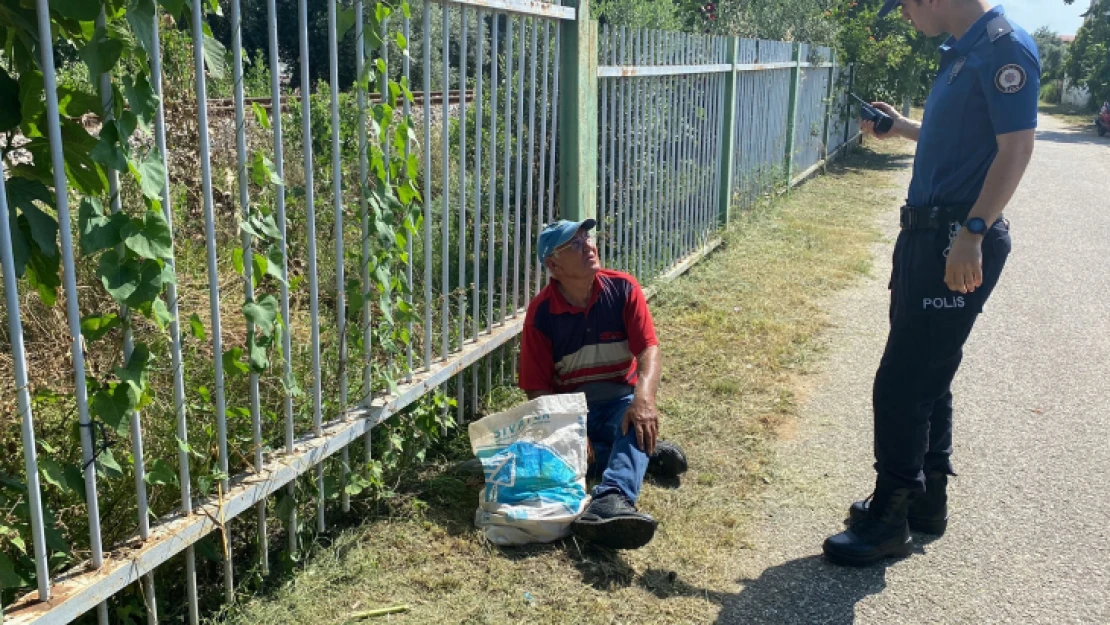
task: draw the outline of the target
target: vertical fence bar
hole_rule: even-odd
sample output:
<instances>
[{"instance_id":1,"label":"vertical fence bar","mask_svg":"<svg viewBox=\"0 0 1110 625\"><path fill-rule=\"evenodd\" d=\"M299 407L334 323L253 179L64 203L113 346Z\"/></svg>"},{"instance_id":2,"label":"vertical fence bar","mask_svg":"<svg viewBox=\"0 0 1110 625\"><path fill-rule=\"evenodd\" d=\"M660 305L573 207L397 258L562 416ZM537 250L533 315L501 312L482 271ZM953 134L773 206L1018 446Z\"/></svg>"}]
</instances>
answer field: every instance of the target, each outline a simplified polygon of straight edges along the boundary
<instances>
[{"instance_id":1,"label":"vertical fence bar","mask_svg":"<svg viewBox=\"0 0 1110 625\"><path fill-rule=\"evenodd\" d=\"M626 223L628 217L632 192L630 181L631 177L631 121L629 85L631 77L622 77L617 80L621 90L620 149L620 210L617 227L619 238L620 257L619 268L623 271L629 271L628 260L629 256L628 237ZM631 64L627 46L628 30L627 26L622 26L620 34L620 51L619 55L621 64Z\"/></svg>"},{"instance_id":2,"label":"vertical fence bar","mask_svg":"<svg viewBox=\"0 0 1110 625\"><path fill-rule=\"evenodd\" d=\"M651 198L649 193L651 172L651 129L652 103L650 99L652 77L646 76L637 79L636 83L637 87L639 111L638 115L640 155L638 160L640 209L637 214L637 223L639 228L637 261L638 265L637 278L646 282L649 278L650 233L648 227L651 209ZM639 33L637 65L651 65L651 31L643 28Z\"/></svg>"},{"instance_id":3,"label":"vertical fence bar","mask_svg":"<svg viewBox=\"0 0 1110 625\"><path fill-rule=\"evenodd\" d=\"M643 250L643 238L642 221L644 209L644 170L642 166L644 159L644 99L641 92L646 78L635 78L631 81L633 94L633 116L634 176L633 180L634 198L632 205L632 242L633 262L631 270L639 280L643 278L642 254ZM638 28L633 37L633 65L643 64L643 30Z\"/></svg>"},{"instance_id":4,"label":"vertical fence bar","mask_svg":"<svg viewBox=\"0 0 1110 625\"><path fill-rule=\"evenodd\" d=\"M697 229L695 235L694 252L700 247L704 239L705 199L705 177L706 151L710 141L706 123L709 113L708 104L709 100L708 95L711 83L709 75L702 74L697 76L698 90L698 106L696 122L699 140L695 164L695 183L697 187L696 202L695 225ZM700 36L698 42L699 62L704 62L705 57L706 36Z\"/></svg>"},{"instance_id":5,"label":"vertical fence bar","mask_svg":"<svg viewBox=\"0 0 1110 625\"><path fill-rule=\"evenodd\" d=\"M516 137L515 182L515 205L513 259L513 279L512 312L511 316L515 318L519 309L519 294L521 266L521 216L523 194L522 189L522 162L524 158L524 141L523 136L525 91L524 87L525 67L525 51L527 27L528 23L522 14L519 18L519 55L517 73L518 72L516 121L512 133Z\"/></svg>"},{"instance_id":6,"label":"vertical fence bar","mask_svg":"<svg viewBox=\"0 0 1110 625\"><path fill-rule=\"evenodd\" d=\"M663 106L663 77L653 79L654 90L655 116L655 178L655 186L652 198L655 203L655 208L652 231L655 238L655 247L653 253L653 269L656 274L660 273L664 267L663 258L663 245L664 241L663 222L663 155L665 131L664 116L666 112ZM656 64L663 65L663 31L656 32L654 48Z\"/></svg>"},{"instance_id":7,"label":"vertical fence bar","mask_svg":"<svg viewBox=\"0 0 1110 625\"><path fill-rule=\"evenodd\" d=\"M240 208L244 222L250 220L250 205L247 172L247 154L242 65L241 12L239 0L231 0L231 26L233 57L233 91L236 126L237 177ZM259 394L259 375L252 368L249 375L250 412L252 427L254 472L260 471L262 463L262 439ZM241 234L244 263L244 295L247 302L254 302L254 289L252 237L244 228ZM264 576L268 571L268 554L266 524L266 501L262 500L256 506L256 530L259 548L260 565ZM246 332L248 337L253 337L254 325L247 319Z\"/></svg>"},{"instance_id":8,"label":"vertical fence bar","mask_svg":"<svg viewBox=\"0 0 1110 625\"><path fill-rule=\"evenodd\" d=\"M715 85L715 74L704 74L699 78L702 85L702 114L699 119L700 134L702 139L699 154L698 180L699 192L699 234L698 249L705 243L707 236L707 208L710 203L711 194L715 192L716 188L711 188L707 183L711 177L708 171L709 161L709 154L714 143L710 120L713 113L712 106L713 99L712 92ZM712 38L704 35L701 42L702 58L701 62L708 62L712 57Z\"/></svg>"},{"instance_id":9,"label":"vertical fence bar","mask_svg":"<svg viewBox=\"0 0 1110 625\"><path fill-rule=\"evenodd\" d=\"M132 442L132 452L134 464L134 475L137 510L137 527L140 538L145 541L149 536L149 517L146 485L141 418L138 410L128 411L129 426ZM105 122L114 120L115 99L109 72L103 72L98 77L98 84ZM134 343L130 312L128 306L121 306L119 316L123 323L123 360L125 367L131 358L134 350ZM120 213L122 209L118 171L112 168L105 168L109 187L109 197L112 213ZM142 582L149 623L157 623L157 612L154 591L153 576L148 574L144 576ZM95 23L97 28L106 28L106 12L102 7ZM125 247L121 244L118 248L122 254Z\"/></svg>"},{"instance_id":10,"label":"vertical fence bar","mask_svg":"<svg viewBox=\"0 0 1110 625\"><path fill-rule=\"evenodd\" d=\"M411 86L411 19L409 13L402 16L402 34L405 39L407 50L402 56L402 75L406 85ZM406 235L406 258L405 267L407 283L409 287L405 294L405 301L411 308L413 304L412 287L414 283L413 267L415 263L413 255L413 236L411 232ZM411 314L406 323L406 327L409 339L406 343L406 380L411 382L414 369L413 321ZM411 140L406 132L404 152L406 164L411 154ZM403 106L403 113L406 119L410 119L412 104L406 96ZM369 464L370 457L371 432L367 431L365 438L367 460ZM372 359L370 348L371 331L367 330L366 347L368 362ZM366 279L363 287L369 294L370 286L369 279ZM365 132L365 121L363 121L360 132ZM369 319L369 305L367 304L367 319ZM360 47L359 54L364 54L364 50ZM426 101L423 110L427 113ZM425 204L428 200L426 197L422 199Z\"/></svg>"},{"instance_id":11,"label":"vertical fence bar","mask_svg":"<svg viewBox=\"0 0 1110 625\"><path fill-rule=\"evenodd\" d=\"M683 164L685 140L685 117L684 112L687 76L680 75L672 77L674 93L674 120L673 129L674 155L672 167L673 182L672 201L672 211L674 227L672 234L672 245L673 255L676 261L684 256L683 250L685 221L684 216L684 191ZM674 48L672 52L672 63L681 64L684 60L685 35L675 34Z\"/></svg>"},{"instance_id":12,"label":"vertical fence bar","mask_svg":"<svg viewBox=\"0 0 1110 625\"><path fill-rule=\"evenodd\" d=\"M481 329L482 260L481 255L482 215L481 195L482 185L482 154L484 121L483 114L483 95L485 19L485 12L479 8L476 12L477 34L475 56L476 90L476 109L474 211L473 247L474 265L474 283L472 308L473 312L473 338L477 342ZM475 366L472 382L475 394L477 393L477 366ZM473 402L477 410L477 394Z\"/></svg>"},{"instance_id":13,"label":"vertical fence bar","mask_svg":"<svg viewBox=\"0 0 1110 625\"><path fill-rule=\"evenodd\" d=\"M14 262L10 226L15 220L10 218L5 181L4 161L0 158L0 259L2 263L3 279L18 405L22 428L22 440L31 523L31 531L39 601L48 601L51 595L49 570L47 560L44 525L33 418L26 364L26 351L24 345L17 281Z\"/></svg>"},{"instance_id":14,"label":"vertical fence bar","mask_svg":"<svg viewBox=\"0 0 1110 625\"><path fill-rule=\"evenodd\" d=\"M709 154L713 145L713 136L711 129L710 119L713 113L712 108L712 91L715 84L715 74L704 74L699 78L702 86L701 93L702 105L699 120L699 133L702 139L699 152L698 180L699 192L699 215L698 222L699 230L698 249L705 243L707 236L707 209L711 195L716 189L710 187L707 183L711 177L708 172ZM712 44L710 36L703 36L701 42L702 62L706 62L711 58Z\"/></svg>"},{"instance_id":15,"label":"vertical fence bar","mask_svg":"<svg viewBox=\"0 0 1110 625\"><path fill-rule=\"evenodd\" d=\"M644 241L643 218L645 210L644 204L645 198L644 191L646 171L644 167L646 146L645 133L646 102L643 92L647 77L637 77L632 80L633 100L633 143L635 151L634 166L634 197L632 218L633 254L632 272L638 280L643 280L643 257ZM645 33L643 29L637 29L634 38L633 55L633 65L644 65L644 39Z\"/></svg>"},{"instance_id":16,"label":"vertical fence bar","mask_svg":"<svg viewBox=\"0 0 1110 625\"><path fill-rule=\"evenodd\" d=\"M661 141L659 125L660 104L658 100L660 77L649 77L646 82L646 94L645 99L648 103L649 113L646 121L648 128L647 134L649 147L647 163L648 171L646 192L648 211L646 216L647 251L645 255L645 279L650 280L656 275L659 238L657 220L660 208L658 196L658 163ZM659 48L660 31L649 31L647 64L654 66L660 65Z\"/></svg>"},{"instance_id":17,"label":"vertical fence bar","mask_svg":"<svg viewBox=\"0 0 1110 625\"><path fill-rule=\"evenodd\" d=\"M616 224L618 211L620 210L619 195L619 189L617 185L617 173L619 165L617 152L618 148L618 111L617 107L620 79L616 78L607 79L607 84L611 92L609 96L609 114L607 123L609 132L608 179L609 192L607 197L609 204L608 217L609 223L605 225L606 230L604 234L606 242L605 267L616 267L617 255L616 236L618 232ZM606 31L606 39L608 45L606 59L607 63L613 65L618 64L616 54L618 50L615 30Z\"/></svg>"},{"instance_id":18,"label":"vertical fence bar","mask_svg":"<svg viewBox=\"0 0 1110 625\"><path fill-rule=\"evenodd\" d=\"M599 127L600 147L600 161L599 184L601 188L600 193L600 205L598 210L597 245L600 261L603 267L608 261L606 238L608 232L605 226L607 217L609 213L608 194L611 188L606 186L607 178L606 173L609 167L607 144L607 136L609 132L608 115L608 100L610 79L599 80L599 85L601 106ZM606 24L600 31L599 44L599 53L602 59L598 64L606 64L605 56L609 46L609 28Z\"/></svg>"},{"instance_id":19,"label":"vertical fence bar","mask_svg":"<svg viewBox=\"0 0 1110 625\"><path fill-rule=\"evenodd\" d=\"M283 357L283 379L285 442L286 453L293 453L294 440L293 403L291 388L293 382L291 325L288 282L289 274L285 196L280 62L278 51L276 0L267 0L267 38L271 77L271 93L274 115L271 121L274 135L274 150L276 174L279 181L275 186L275 208L277 225L282 237L278 244L281 252L283 280L280 289L282 319L285 326L282 345ZM292 504L289 515L287 536L289 553L294 553L297 548L297 506ZM287 495L292 501L295 496L295 482L291 482L287 489ZM186 456L182 462L188 462Z\"/></svg>"},{"instance_id":20,"label":"vertical fence bar","mask_svg":"<svg viewBox=\"0 0 1110 625\"><path fill-rule=\"evenodd\" d=\"M346 303L345 298L345 252L343 230L343 209L339 103L337 19L337 0L328 0L328 42L332 152L332 175L336 277L336 329L339 357L339 411L344 414L348 407ZM341 510L347 513L350 509L349 496L346 489L350 473L349 446L343 446L340 459L341 481L340 488Z\"/></svg>"},{"instance_id":21,"label":"vertical fence bar","mask_svg":"<svg viewBox=\"0 0 1110 625\"><path fill-rule=\"evenodd\" d=\"M710 154L709 166L712 186L707 190L707 226L713 235L723 224L718 213L719 205L713 201L718 199L718 194L722 188L727 189L728 185L723 183L723 179L731 171L731 167L727 170L723 170L720 164L715 162L725 150L725 146L730 144L731 134L725 135L726 130L719 121L728 113L725 105L725 88L729 74L717 74L714 78L714 114L709 121L710 128L716 132Z\"/></svg>"},{"instance_id":22,"label":"vertical fence bar","mask_svg":"<svg viewBox=\"0 0 1110 625\"><path fill-rule=\"evenodd\" d=\"M432 358L434 336L432 299L433 283L432 273L433 267L432 232L431 163L431 72L431 43L430 34L431 16L430 12L431 0L424 0L422 16L423 46L423 89L425 96L423 108L424 124L423 144L424 148L424 191L423 195L424 209L424 327L424 371L430 371Z\"/></svg>"},{"instance_id":23,"label":"vertical fence bar","mask_svg":"<svg viewBox=\"0 0 1110 625\"><path fill-rule=\"evenodd\" d=\"M694 215L696 191L694 183L694 158L696 154L696 144L697 136L695 123L696 113L696 81L693 75L685 75L686 107L684 118L684 134L685 152L683 161L684 211L684 242L683 257L692 252L695 228L694 223ZM693 48L695 41L693 36L687 36L686 63L692 63L696 57Z\"/></svg>"},{"instance_id":24,"label":"vertical fence bar","mask_svg":"<svg viewBox=\"0 0 1110 625\"><path fill-rule=\"evenodd\" d=\"M466 114L466 65L471 62L466 55L466 7L458 9L458 15L463 22L462 39L459 44L458 56L461 60L458 69L458 91L461 95L458 99L458 137L460 141L458 145L458 349L462 350L466 339ZM482 145L482 118L475 118L475 145ZM474 189L481 187L482 177L481 172L475 172ZM462 417L463 405L462 391L458 397L458 410ZM475 72L482 73L481 60L476 66ZM458 387L462 390L462 379Z\"/></svg>"},{"instance_id":25,"label":"vertical fence bar","mask_svg":"<svg viewBox=\"0 0 1110 625\"><path fill-rule=\"evenodd\" d=\"M653 145L652 156L652 188L651 197L653 209L650 218L650 230L652 239L650 272L653 277L659 273L661 244L661 217L662 205L660 199L660 174L662 146L662 133L661 78L652 78L650 83L651 91L651 101L653 108L652 123L653 127L652 132ZM661 31L654 31L652 39L652 57L651 61L653 65L660 65L661 55Z\"/></svg>"},{"instance_id":26,"label":"vertical fence bar","mask_svg":"<svg viewBox=\"0 0 1110 625\"><path fill-rule=\"evenodd\" d=\"M682 240L681 185L682 129L682 119L683 88L684 76L671 76L673 117L672 130L672 148L671 177L672 181L671 198L671 250L672 258L676 263L682 256L681 246ZM671 63L678 63L681 58L680 53L683 35L675 33L672 38Z\"/></svg>"},{"instance_id":27,"label":"vertical fence bar","mask_svg":"<svg viewBox=\"0 0 1110 625\"><path fill-rule=\"evenodd\" d=\"M314 181L311 127L311 95L309 53L307 27L307 0L299 0L300 60L301 68L302 118L302 139L304 143L305 198L306 208L308 263L308 275L310 286L311 341L313 378L313 417L314 435L322 436L322 396L321 381L318 282L314 195ZM317 504L316 525L318 533L325 531L325 498L323 465L319 463L316 467Z\"/></svg>"},{"instance_id":28,"label":"vertical fence bar","mask_svg":"<svg viewBox=\"0 0 1110 625\"><path fill-rule=\"evenodd\" d=\"M721 149L719 154L718 169L720 173L720 184L718 188L718 201L717 210L719 224L726 229L730 221L730 213L733 187L736 150L734 144L736 132L737 82L738 74L736 66L739 53L740 40L736 37L729 37L727 41L725 62L732 65L732 69L725 75L724 94L724 104L720 118Z\"/></svg>"},{"instance_id":29,"label":"vertical fence bar","mask_svg":"<svg viewBox=\"0 0 1110 625\"><path fill-rule=\"evenodd\" d=\"M66 298L67 319L70 333L75 389L75 399L78 410L87 513L89 521L91 565L95 568L102 567L103 557L94 461L92 424L89 417L84 355L83 351L70 215L68 205L67 182L61 134L51 22L48 0L36 0L41 67L43 72L47 111L48 134L51 148L51 162L55 191L63 266L63 281ZM99 623L106 624L108 619L107 606L103 601L97 608Z\"/></svg>"},{"instance_id":30,"label":"vertical fence bar","mask_svg":"<svg viewBox=\"0 0 1110 625\"><path fill-rule=\"evenodd\" d=\"M676 203L677 195L677 146L679 139L678 93L680 81L678 76L668 76L667 83L669 91L668 106L668 125L667 194L667 260L668 266L678 258L677 250L678 230ZM678 35L670 32L667 37L667 64L673 64L676 59L675 55L676 45Z\"/></svg>"},{"instance_id":31,"label":"vertical fence bar","mask_svg":"<svg viewBox=\"0 0 1110 625\"><path fill-rule=\"evenodd\" d=\"M726 83L731 73L720 73L714 76L714 117L709 118L710 127L715 133L714 141L709 163L712 182L712 187L707 194L707 218L711 231L716 233L722 224L719 214L719 192L722 187L722 178L732 172L730 168L727 172L722 170L718 160L723 151L723 145L731 145L731 135L726 139L725 134L726 129L721 126L721 121L727 113L724 105ZM719 61L725 50L721 47L726 43L731 46L731 38L727 41L718 41L717 47L720 52L716 57Z\"/></svg>"},{"instance_id":32,"label":"vertical fence bar","mask_svg":"<svg viewBox=\"0 0 1110 625\"><path fill-rule=\"evenodd\" d=\"M788 187L792 179L793 170L798 100L801 77L801 44L796 41L793 45L793 66L791 70L789 99L787 115L786 146L784 158L785 183Z\"/></svg>"},{"instance_id":33,"label":"vertical fence bar","mask_svg":"<svg viewBox=\"0 0 1110 625\"><path fill-rule=\"evenodd\" d=\"M683 248L685 223L683 209L684 209L683 172L682 164L684 155L685 137L685 117L684 112L686 75L673 76L675 121L673 126L674 156L672 171L674 183L672 206L674 227L672 249L676 261L684 256ZM675 33L672 54L672 63L681 64L684 60L685 35Z\"/></svg>"},{"instance_id":34,"label":"vertical fence bar","mask_svg":"<svg viewBox=\"0 0 1110 625\"><path fill-rule=\"evenodd\" d=\"M697 184L698 150L702 144L702 139L698 130L698 108L702 100L700 96L700 80L697 74L689 74L689 116L687 120L690 135L686 169L688 190L687 205L689 224L686 241L686 253L693 253L697 245L697 223L698 193ZM691 36L689 40L689 62L695 64L698 60L698 36Z\"/></svg>"},{"instance_id":35,"label":"vertical fence bar","mask_svg":"<svg viewBox=\"0 0 1110 625\"><path fill-rule=\"evenodd\" d=\"M355 0L355 32L356 94L359 164L359 213L361 224L361 242L359 275L361 284L361 313L363 352L363 373L362 406L368 409L371 404L373 394L372 387L372 324L370 300L370 281L369 266L371 262L370 231L370 223L368 205L366 194L368 186L368 138L366 108L366 86L362 81L365 65L364 5L362 0ZM411 251L408 252L407 266L411 268ZM408 282L412 285L411 276ZM408 346L411 350L411 339ZM409 55L405 55L406 63Z\"/></svg>"},{"instance_id":36,"label":"vertical fence bar","mask_svg":"<svg viewBox=\"0 0 1110 625\"><path fill-rule=\"evenodd\" d=\"M556 151L557 151L560 102L560 81L562 26L555 27L555 50L553 56L556 61L554 66L552 104L552 128L551 132L552 138L550 150L550 166L548 170L548 209L547 218L548 222L554 221L554 210L556 159Z\"/></svg>"},{"instance_id":37,"label":"vertical fence bar","mask_svg":"<svg viewBox=\"0 0 1110 625\"><path fill-rule=\"evenodd\" d=\"M207 265L214 365L216 414L219 450L219 467L225 476L220 482L220 502L228 490L228 460L226 414L220 308L214 212L210 163L210 148L207 113L206 80L202 37L198 36L203 26L201 2L194 2L192 9L192 23L195 79L198 108L198 128L202 176L202 188L206 230ZM227 526L221 528L224 539L224 578L225 598L230 603L234 598L233 566Z\"/></svg>"},{"instance_id":38,"label":"vertical fence bar","mask_svg":"<svg viewBox=\"0 0 1110 625\"><path fill-rule=\"evenodd\" d=\"M544 25L543 46L543 61L541 99L541 114L539 158L539 187L537 201L537 215L538 221L536 235L537 244L545 222L543 216L545 212L543 208L545 196L547 125L549 104L548 93L550 36L550 20L543 20ZM543 264L537 260L536 273L536 293L543 289Z\"/></svg>"},{"instance_id":39,"label":"vertical fence bar","mask_svg":"<svg viewBox=\"0 0 1110 625\"><path fill-rule=\"evenodd\" d=\"M489 203L488 212L489 225L487 241L487 330L492 335L494 320L496 219L495 215L497 170L496 154L497 142L497 124L498 72L499 28L500 16L496 13L492 13L491 70L490 141L489 145L490 159ZM490 369L487 362L487 388L492 388Z\"/></svg>"},{"instance_id":40,"label":"vertical fence bar","mask_svg":"<svg viewBox=\"0 0 1110 625\"><path fill-rule=\"evenodd\" d=\"M485 11L477 9L474 15L478 30L477 37L477 47L474 51L474 72L476 76L474 92L477 108L474 115L475 128L474 133L474 300L473 304L474 316L474 340L477 341L482 329L482 155L482 131L484 124L482 117L482 80L484 72L482 66L485 60ZM471 386L473 410L478 414L478 366L482 363L476 363L471 368Z\"/></svg>"},{"instance_id":41,"label":"vertical fence bar","mask_svg":"<svg viewBox=\"0 0 1110 625\"><path fill-rule=\"evenodd\" d=\"M512 148L512 101L513 65L513 19L511 15L506 17L506 44L505 105L504 110L505 124L505 142L504 146L502 210L502 238L501 242L502 252L501 300L501 309L500 320L503 325L508 316L509 262L509 237L511 172L510 163Z\"/></svg>"},{"instance_id":42,"label":"vertical fence bar","mask_svg":"<svg viewBox=\"0 0 1110 625\"><path fill-rule=\"evenodd\" d=\"M589 0L562 0L563 6L578 6L576 20L564 20L559 25L565 41L560 60L566 85L561 90L562 100L560 107L565 118L560 127L560 142L564 148L560 162L561 202L564 217L576 222L596 216L597 174L597 62L597 22L589 18Z\"/></svg>"},{"instance_id":43,"label":"vertical fence bar","mask_svg":"<svg viewBox=\"0 0 1110 625\"><path fill-rule=\"evenodd\" d=\"M462 351L466 336L466 299L467 295L466 272L467 229L466 214L467 199L466 178L466 164L467 154L466 143L467 121L466 110L467 72L468 58L467 54L468 24L466 7L461 6L459 10L461 25L459 83L460 85L460 105L459 210L458 228L459 236L458 269L459 273L458 286L458 347ZM457 376L457 423L462 423L465 410L463 375ZM479 138L475 141L480 144L480 120L476 120Z\"/></svg>"},{"instance_id":44,"label":"vertical fence bar","mask_svg":"<svg viewBox=\"0 0 1110 625\"><path fill-rule=\"evenodd\" d=\"M336 24L337 16L337 0L328 0L328 28L331 130L332 146L332 176L334 219L334 232L336 261L336 328L339 356L339 410L346 411L348 404L347 358L345 284L345 262L343 227L343 207L341 150L339 104L338 47Z\"/></svg>"},{"instance_id":45,"label":"vertical fence bar","mask_svg":"<svg viewBox=\"0 0 1110 625\"><path fill-rule=\"evenodd\" d=\"M538 62L537 54L538 44L538 25L537 18L532 17L531 26L529 93L528 142L527 159L526 210L525 247L524 258L525 262L524 273L525 282L523 291L525 308L532 296L531 283L532 266L531 249L534 200L533 195L536 93L536 70Z\"/></svg>"},{"instance_id":46,"label":"vertical fence bar","mask_svg":"<svg viewBox=\"0 0 1110 625\"><path fill-rule=\"evenodd\" d=\"M177 437L180 442L178 455L179 467L178 475L183 515L191 514L192 506L189 459L187 448L188 438L186 415L183 359L181 348L180 319L176 283L176 257L173 251L173 216L168 169L168 158L165 134L165 113L162 80L161 48L159 16L156 12L152 20L152 48L150 55L152 86L158 100L154 123L155 144L164 165L163 175L162 210L170 234L171 254L167 263L175 279L167 284L167 307L171 317L169 329L170 333L171 365L173 370L174 400ZM190 625L196 625L199 621L199 614L195 567L195 549L191 545L185 549L187 606Z\"/></svg>"},{"instance_id":47,"label":"vertical fence bar","mask_svg":"<svg viewBox=\"0 0 1110 625\"><path fill-rule=\"evenodd\" d=\"M449 313L450 291L449 277L450 241L450 212L449 208L450 194L450 182L449 178L450 168L449 140L450 116L449 102L450 78L450 59L449 46L450 36L449 5L445 3L441 5L443 38L442 47L442 79L441 84L443 89L441 143L442 177L441 250L440 254L441 270L441 354L445 361L449 355Z\"/></svg>"},{"instance_id":48,"label":"vertical fence bar","mask_svg":"<svg viewBox=\"0 0 1110 625\"><path fill-rule=\"evenodd\" d=\"M824 120L822 138L822 161L828 161L830 152L829 148L830 134L833 107L833 101L835 94L835 81L837 69L836 62L836 53L834 49L830 53L830 55L824 104Z\"/></svg>"},{"instance_id":49,"label":"vertical fence bar","mask_svg":"<svg viewBox=\"0 0 1110 625\"><path fill-rule=\"evenodd\" d=\"M691 183L692 187L691 202L691 229L690 252L696 252L699 246L702 229L702 171L704 160L704 151L707 140L704 132L705 100L704 96L706 88L704 75L693 75L693 112L691 122L695 141L691 155ZM694 38L694 63L701 62L703 38L699 36Z\"/></svg>"}]
</instances>

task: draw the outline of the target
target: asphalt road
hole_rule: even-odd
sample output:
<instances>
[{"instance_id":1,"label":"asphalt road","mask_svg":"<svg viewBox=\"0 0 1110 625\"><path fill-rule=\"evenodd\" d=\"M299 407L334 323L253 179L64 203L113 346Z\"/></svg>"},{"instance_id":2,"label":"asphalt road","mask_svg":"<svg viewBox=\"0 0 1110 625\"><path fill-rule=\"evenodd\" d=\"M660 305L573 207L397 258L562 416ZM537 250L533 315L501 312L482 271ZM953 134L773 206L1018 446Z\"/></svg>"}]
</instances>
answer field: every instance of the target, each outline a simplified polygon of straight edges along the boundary
<instances>
[{"instance_id":1,"label":"asphalt road","mask_svg":"<svg viewBox=\"0 0 1110 625\"><path fill-rule=\"evenodd\" d=\"M914 556L867 569L844 569L827 564L820 555L823 538L840 530L848 503L869 493L873 483L870 387L885 341L890 255L904 185L893 195L880 225L887 239L875 247L876 263L871 277L827 302L834 326L828 334L829 360L803 397L797 429L778 449L775 475L764 502L765 517L752 548L736 554L743 574L740 592L723 600L719 623L874 623L906 625L916 623L1110 623L1110 139L1099 139L1091 128L1076 132L1058 119L1042 117L1033 163L1006 213L1012 223L1013 249L1006 270L967 345L964 362L954 384L956 408L954 465L959 476L950 482L951 518L947 534L931 542L917 534Z\"/></svg>"}]
</instances>

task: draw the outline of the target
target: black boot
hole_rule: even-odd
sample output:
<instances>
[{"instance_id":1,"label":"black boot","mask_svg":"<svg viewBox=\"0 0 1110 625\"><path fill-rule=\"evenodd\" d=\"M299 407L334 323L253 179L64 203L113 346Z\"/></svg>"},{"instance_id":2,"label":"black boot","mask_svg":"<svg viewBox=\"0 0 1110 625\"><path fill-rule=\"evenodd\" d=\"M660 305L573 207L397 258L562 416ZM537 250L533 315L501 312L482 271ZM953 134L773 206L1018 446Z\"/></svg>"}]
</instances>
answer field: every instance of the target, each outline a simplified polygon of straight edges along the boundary
<instances>
[{"instance_id":1,"label":"black boot","mask_svg":"<svg viewBox=\"0 0 1110 625\"><path fill-rule=\"evenodd\" d=\"M912 542L907 521L907 516L913 492L906 488L892 489L878 489L865 515L851 523L846 531L828 538L823 545L824 554L834 564L854 566L868 566L889 557L904 557L912 552Z\"/></svg>"},{"instance_id":2,"label":"black boot","mask_svg":"<svg viewBox=\"0 0 1110 625\"><path fill-rule=\"evenodd\" d=\"M600 546L612 549L637 549L649 543L653 538L657 523L650 515L638 511L635 507L622 493L608 493L592 500L588 507L572 524L572 531L577 537Z\"/></svg>"},{"instance_id":3,"label":"black boot","mask_svg":"<svg viewBox=\"0 0 1110 625\"><path fill-rule=\"evenodd\" d=\"M664 441L658 441L653 454L649 458L647 473L658 479L673 479L686 472L688 467L687 459L682 449L676 444Z\"/></svg>"},{"instance_id":4,"label":"black boot","mask_svg":"<svg viewBox=\"0 0 1110 625\"><path fill-rule=\"evenodd\" d=\"M946 487L947 489L948 474L943 471L928 471L926 475L926 491L913 499L908 514L908 523L911 531L940 536L945 533L948 519ZM849 515L849 522L865 517L870 503L870 498L852 503Z\"/></svg>"}]
</instances>

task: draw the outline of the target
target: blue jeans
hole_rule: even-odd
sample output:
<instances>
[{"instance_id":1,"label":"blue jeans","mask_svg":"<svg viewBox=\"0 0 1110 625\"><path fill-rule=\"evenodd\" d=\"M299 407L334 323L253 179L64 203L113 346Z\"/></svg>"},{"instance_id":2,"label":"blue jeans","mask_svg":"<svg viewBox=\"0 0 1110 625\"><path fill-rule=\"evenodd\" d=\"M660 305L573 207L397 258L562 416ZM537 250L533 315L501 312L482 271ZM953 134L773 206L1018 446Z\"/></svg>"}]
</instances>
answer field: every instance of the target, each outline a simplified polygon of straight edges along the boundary
<instances>
[{"instance_id":1,"label":"blue jeans","mask_svg":"<svg viewBox=\"0 0 1110 625\"><path fill-rule=\"evenodd\" d=\"M635 504L637 500L650 457L637 444L635 429L630 427L627 434L622 434L621 428L625 413L634 398L632 394L613 400L588 404L587 435L594 454L594 461L589 468L588 475L601 474L601 481L592 492L595 498L614 492L620 492Z\"/></svg>"}]
</instances>

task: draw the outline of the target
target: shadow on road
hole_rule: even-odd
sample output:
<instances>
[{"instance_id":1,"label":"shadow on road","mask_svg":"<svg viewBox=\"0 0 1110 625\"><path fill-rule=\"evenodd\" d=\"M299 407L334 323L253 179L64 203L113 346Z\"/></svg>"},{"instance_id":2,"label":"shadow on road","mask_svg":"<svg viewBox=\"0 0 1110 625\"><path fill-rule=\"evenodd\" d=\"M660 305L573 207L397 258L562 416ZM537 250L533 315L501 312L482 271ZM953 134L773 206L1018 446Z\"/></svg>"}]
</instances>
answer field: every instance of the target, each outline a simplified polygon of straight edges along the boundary
<instances>
[{"instance_id":1,"label":"shadow on road","mask_svg":"<svg viewBox=\"0 0 1110 625\"><path fill-rule=\"evenodd\" d=\"M852 158L836 161L828 166L826 176L833 178L861 171L894 171L903 169L912 164L913 154L899 154L895 155L876 152L866 146L854 152Z\"/></svg>"},{"instance_id":2,"label":"shadow on road","mask_svg":"<svg viewBox=\"0 0 1110 625\"><path fill-rule=\"evenodd\" d=\"M793 560L765 570L756 580L738 580L745 586L740 592L725 599L716 624L721 625L768 623L787 625L818 623L829 625L844 625L854 623L856 603L885 589L885 565L866 568L842 568L830 564L821 556L814 555Z\"/></svg>"}]
</instances>

